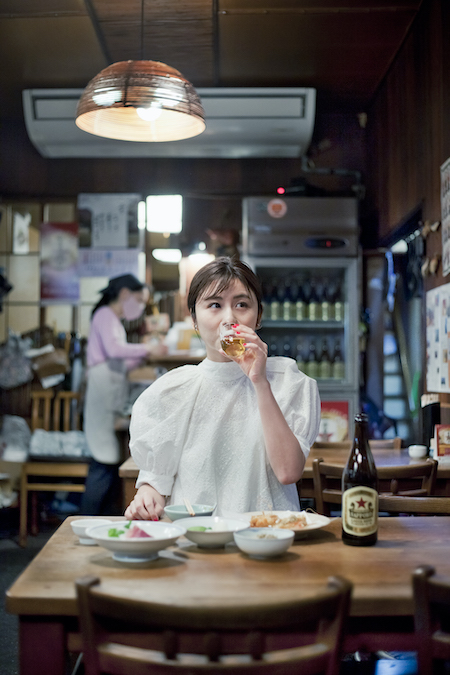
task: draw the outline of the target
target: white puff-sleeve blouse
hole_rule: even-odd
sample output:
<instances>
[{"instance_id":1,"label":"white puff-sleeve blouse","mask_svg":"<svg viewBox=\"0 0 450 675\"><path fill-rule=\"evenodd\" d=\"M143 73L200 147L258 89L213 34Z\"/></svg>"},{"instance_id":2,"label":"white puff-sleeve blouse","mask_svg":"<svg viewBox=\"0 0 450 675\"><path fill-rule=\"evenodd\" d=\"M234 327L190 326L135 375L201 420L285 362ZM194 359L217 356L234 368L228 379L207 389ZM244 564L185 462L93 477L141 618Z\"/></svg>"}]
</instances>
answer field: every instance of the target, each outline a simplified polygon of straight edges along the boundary
<instances>
[{"instance_id":1,"label":"white puff-sleeve blouse","mask_svg":"<svg viewBox=\"0 0 450 675\"><path fill-rule=\"evenodd\" d=\"M192 503L217 504L217 513L298 509L299 503L295 484L282 485L275 476L266 453L261 421L255 391L252 383L235 362L214 362L206 359L197 366L186 365L169 371L144 391L133 406L130 428L130 451L140 471L136 485L151 484L160 494L168 496L168 503L182 503L185 495ZM267 360L267 376L278 404L306 457L318 433L320 420L320 401L316 381L299 371L294 360L283 357L272 357Z\"/></svg>"}]
</instances>

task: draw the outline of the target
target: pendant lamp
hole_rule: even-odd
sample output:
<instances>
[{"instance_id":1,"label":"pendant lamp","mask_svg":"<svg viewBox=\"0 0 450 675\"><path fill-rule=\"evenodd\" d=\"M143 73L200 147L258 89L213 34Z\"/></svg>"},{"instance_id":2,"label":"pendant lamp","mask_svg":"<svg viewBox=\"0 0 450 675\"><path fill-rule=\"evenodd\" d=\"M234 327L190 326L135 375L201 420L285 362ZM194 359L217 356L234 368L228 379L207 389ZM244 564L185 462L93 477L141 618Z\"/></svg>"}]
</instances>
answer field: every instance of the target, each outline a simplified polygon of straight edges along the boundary
<instances>
[{"instance_id":1,"label":"pendant lamp","mask_svg":"<svg viewBox=\"0 0 450 675\"><path fill-rule=\"evenodd\" d=\"M204 112L200 99L192 84L177 70L161 62L142 60L130 60L115 63L105 68L88 83L77 106L76 124L80 129L95 135L115 139L142 142L162 142L186 139L200 134L205 130Z\"/></svg>"}]
</instances>

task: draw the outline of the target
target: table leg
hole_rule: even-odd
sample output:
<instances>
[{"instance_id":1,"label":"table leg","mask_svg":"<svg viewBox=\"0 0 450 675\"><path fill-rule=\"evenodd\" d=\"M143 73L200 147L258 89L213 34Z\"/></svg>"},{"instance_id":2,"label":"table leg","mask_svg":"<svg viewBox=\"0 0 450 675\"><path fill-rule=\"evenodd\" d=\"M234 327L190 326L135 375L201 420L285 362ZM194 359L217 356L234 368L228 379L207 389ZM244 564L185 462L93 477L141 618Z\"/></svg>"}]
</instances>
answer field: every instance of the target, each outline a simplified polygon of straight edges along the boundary
<instances>
[{"instance_id":1,"label":"table leg","mask_svg":"<svg viewBox=\"0 0 450 675\"><path fill-rule=\"evenodd\" d=\"M65 675L66 667L65 632L63 622L20 616L19 621L19 669L20 675Z\"/></svg>"}]
</instances>

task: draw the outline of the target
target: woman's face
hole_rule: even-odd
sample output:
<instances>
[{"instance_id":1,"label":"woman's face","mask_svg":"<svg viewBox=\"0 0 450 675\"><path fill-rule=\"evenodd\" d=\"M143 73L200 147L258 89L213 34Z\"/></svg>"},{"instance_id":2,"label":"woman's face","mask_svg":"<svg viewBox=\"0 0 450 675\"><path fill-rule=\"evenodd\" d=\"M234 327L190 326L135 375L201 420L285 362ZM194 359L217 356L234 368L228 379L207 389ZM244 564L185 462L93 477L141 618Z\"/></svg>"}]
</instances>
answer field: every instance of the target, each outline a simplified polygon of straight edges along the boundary
<instances>
[{"instance_id":1,"label":"woman's face","mask_svg":"<svg viewBox=\"0 0 450 675\"><path fill-rule=\"evenodd\" d=\"M119 299L121 299L121 307L122 309L121 313L122 317L129 321L133 321L141 317L149 298L149 290L145 287L139 291L131 291L128 289L122 289Z\"/></svg>"},{"instance_id":2,"label":"woman's face","mask_svg":"<svg viewBox=\"0 0 450 675\"><path fill-rule=\"evenodd\" d=\"M221 348L219 334L220 326L225 323L246 325L252 329L256 328L258 317L258 305L256 297L253 292L249 292L240 280L235 280L231 285L218 295L215 290L216 286L211 286L197 301L195 307L196 321L200 335L205 344L207 356L210 360L223 362L231 359L219 352Z\"/></svg>"}]
</instances>

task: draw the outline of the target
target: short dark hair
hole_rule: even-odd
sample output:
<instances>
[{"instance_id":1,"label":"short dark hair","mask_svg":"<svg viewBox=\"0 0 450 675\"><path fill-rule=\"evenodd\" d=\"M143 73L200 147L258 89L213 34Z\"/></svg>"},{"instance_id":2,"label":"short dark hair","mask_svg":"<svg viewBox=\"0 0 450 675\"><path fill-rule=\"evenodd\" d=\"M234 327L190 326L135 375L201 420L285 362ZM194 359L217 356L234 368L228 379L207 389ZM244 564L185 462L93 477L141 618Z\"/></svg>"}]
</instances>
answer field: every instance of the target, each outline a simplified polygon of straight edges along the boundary
<instances>
[{"instance_id":1,"label":"short dark hair","mask_svg":"<svg viewBox=\"0 0 450 675\"><path fill-rule=\"evenodd\" d=\"M194 276L190 285L187 301L189 311L195 321L195 307L198 300L205 292L209 288L215 284L215 292L220 293L230 286L231 283L236 280L240 281L249 292L255 295L258 305L258 322L262 314L262 291L261 282L251 268L245 263L237 259L226 257L220 257L201 268Z\"/></svg>"}]
</instances>

